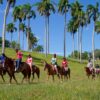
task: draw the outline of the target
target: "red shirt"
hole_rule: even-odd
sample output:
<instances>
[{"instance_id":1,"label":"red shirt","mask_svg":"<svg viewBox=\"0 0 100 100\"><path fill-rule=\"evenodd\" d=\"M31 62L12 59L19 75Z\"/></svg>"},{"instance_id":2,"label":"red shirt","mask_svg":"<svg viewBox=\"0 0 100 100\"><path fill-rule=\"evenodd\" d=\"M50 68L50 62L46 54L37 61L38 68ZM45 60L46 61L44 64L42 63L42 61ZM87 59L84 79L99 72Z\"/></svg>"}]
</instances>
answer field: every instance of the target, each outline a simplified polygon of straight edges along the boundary
<instances>
[{"instance_id":1,"label":"red shirt","mask_svg":"<svg viewBox=\"0 0 100 100\"><path fill-rule=\"evenodd\" d=\"M67 60L66 60L62 62L62 67L68 67L68 63Z\"/></svg>"}]
</instances>

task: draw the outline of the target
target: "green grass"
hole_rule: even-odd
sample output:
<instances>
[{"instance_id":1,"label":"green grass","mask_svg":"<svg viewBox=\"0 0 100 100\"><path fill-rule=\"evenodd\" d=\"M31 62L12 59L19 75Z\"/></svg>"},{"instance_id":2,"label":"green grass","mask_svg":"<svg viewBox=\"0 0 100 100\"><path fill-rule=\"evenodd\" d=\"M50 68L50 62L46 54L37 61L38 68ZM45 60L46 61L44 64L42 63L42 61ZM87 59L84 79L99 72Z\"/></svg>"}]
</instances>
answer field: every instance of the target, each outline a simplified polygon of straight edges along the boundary
<instances>
[{"instance_id":1,"label":"green grass","mask_svg":"<svg viewBox=\"0 0 100 100\"><path fill-rule=\"evenodd\" d=\"M55 75L55 82L52 81L52 79L51 77L48 81L47 78L47 72L44 72L43 67L44 69L42 62L43 59L47 60L49 63L52 56L53 55L49 55L46 59L44 55L39 53L34 52L32 53L31 53L34 59L34 63L40 68L41 72L41 76L39 82L38 81L36 77L35 78L31 84L29 84L26 82L25 82L22 84L16 85L14 81L13 81L11 85L7 84L9 83L9 79L8 75L4 76L6 83L3 83L2 79L0 77L0 100L100 100L100 77L95 79L96 80L89 79L87 78L84 70L84 66L86 66L86 64L80 64L76 62L70 61L69 60L69 65L71 69L71 79L69 80L65 80L62 82L61 83ZM15 51L11 49L7 49L6 51L6 55L13 58L15 57ZM19 75L17 72L16 77L19 83L21 82L22 77L21 72ZM23 51L24 57L24 61L26 60L27 56L30 53L24 52ZM58 63L61 64L62 58L63 57L58 57Z\"/></svg>"}]
</instances>

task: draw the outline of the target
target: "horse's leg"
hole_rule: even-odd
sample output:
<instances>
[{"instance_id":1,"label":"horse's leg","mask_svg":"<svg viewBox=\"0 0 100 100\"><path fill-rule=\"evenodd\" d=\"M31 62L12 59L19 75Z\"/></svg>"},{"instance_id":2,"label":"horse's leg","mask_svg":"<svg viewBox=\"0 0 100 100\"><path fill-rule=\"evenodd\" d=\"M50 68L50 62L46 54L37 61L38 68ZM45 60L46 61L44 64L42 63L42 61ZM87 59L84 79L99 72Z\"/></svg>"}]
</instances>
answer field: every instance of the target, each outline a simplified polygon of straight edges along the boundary
<instances>
[{"instance_id":1,"label":"horse's leg","mask_svg":"<svg viewBox=\"0 0 100 100\"><path fill-rule=\"evenodd\" d=\"M23 77L21 82L22 84L26 76L24 74L24 77Z\"/></svg>"},{"instance_id":2,"label":"horse's leg","mask_svg":"<svg viewBox=\"0 0 100 100\"><path fill-rule=\"evenodd\" d=\"M28 73L28 83L30 83L31 71Z\"/></svg>"},{"instance_id":3,"label":"horse's leg","mask_svg":"<svg viewBox=\"0 0 100 100\"><path fill-rule=\"evenodd\" d=\"M10 85L12 81L12 75L10 75Z\"/></svg>"},{"instance_id":4,"label":"horse's leg","mask_svg":"<svg viewBox=\"0 0 100 100\"><path fill-rule=\"evenodd\" d=\"M18 85L18 83L16 79L15 74L13 74L13 78Z\"/></svg>"},{"instance_id":5,"label":"horse's leg","mask_svg":"<svg viewBox=\"0 0 100 100\"><path fill-rule=\"evenodd\" d=\"M1 73L1 76L3 80L4 83L5 81L3 75Z\"/></svg>"},{"instance_id":6,"label":"horse's leg","mask_svg":"<svg viewBox=\"0 0 100 100\"><path fill-rule=\"evenodd\" d=\"M46 80L49 80L50 75L48 75L48 79Z\"/></svg>"},{"instance_id":7,"label":"horse's leg","mask_svg":"<svg viewBox=\"0 0 100 100\"><path fill-rule=\"evenodd\" d=\"M52 75L53 83L54 81L54 75Z\"/></svg>"},{"instance_id":8,"label":"horse's leg","mask_svg":"<svg viewBox=\"0 0 100 100\"><path fill-rule=\"evenodd\" d=\"M31 74L33 75L32 80L33 82L34 76L34 72Z\"/></svg>"},{"instance_id":9,"label":"horse's leg","mask_svg":"<svg viewBox=\"0 0 100 100\"><path fill-rule=\"evenodd\" d=\"M37 72L36 73L39 80L40 75L40 71L39 68Z\"/></svg>"}]
</instances>

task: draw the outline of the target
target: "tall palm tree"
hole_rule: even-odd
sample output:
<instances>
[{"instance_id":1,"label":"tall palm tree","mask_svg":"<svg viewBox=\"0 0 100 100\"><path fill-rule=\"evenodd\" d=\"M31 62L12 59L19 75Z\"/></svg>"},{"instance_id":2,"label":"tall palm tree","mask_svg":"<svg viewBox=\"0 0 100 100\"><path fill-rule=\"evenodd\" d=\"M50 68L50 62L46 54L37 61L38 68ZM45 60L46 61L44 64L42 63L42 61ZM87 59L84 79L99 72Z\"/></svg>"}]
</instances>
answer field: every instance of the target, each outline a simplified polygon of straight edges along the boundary
<instances>
[{"instance_id":1,"label":"tall palm tree","mask_svg":"<svg viewBox=\"0 0 100 100\"><path fill-rule=\"evenodd\" d=\"M6 22L9 11L10 7L15 5L16 1L17 0L7 0L7 2L4 14L4 21L3 25L2 38L2 53L6 52L5 51L5 40L6 28Z\"/></svg>"},{"instance_id":2,"label":"tall palm tree","mask_svg":"<svg viewBox=\"0 0 100 100\"><path fill-rule=\"evenodd\" d=\"M33 9L32 11L32 6L28 3L29 4L25 4L24 3L23 8L25 12L25 17L27 18L28 22L28 30L30 27L30 20L31 18L35 18L36 16L35 12L34 11ZM30 44L29 39L30 35L31 34L27 33L27 41L28 47L27 48L29 52L29 42Z\"/></svg>"},{"instance_id":3,"label":"tall palm tree","mask_svg":"<svg viewBox=\"0 0 100 100\"><path fill-rule=\"evenodd\" d=\"M37 8L38 11L40 15L45 17L45 54L47 58L47 54L49 53L49 17L51 12L55 13L55 9L51 1L52 0L41 0L43 1L39 2L36 4Z\"/></svg>"},{"instance_id":4,"label":"tall palm tree","mask_svg":"<svg viewBox=\"0 0 100 100\"><path fill-rule=\"evenodd\" d=\"M68 0L60 0L58 6L58 12L62 14L63 16L64 14L64 24L65 22L64 29L64 57L66 57L66 15L68 11L70 6Z\"/></svg>"},{"instance_id":5,"label":"tall palm tree","mask_svg":"<svg viewBox=\"0 0 100 100\"><path fill-rule=\"evenodd\" d=\"M19 30L23 32L23 41L22 43L23 47L23 51L24 49L24 43L25 45L24 41L24 37L26 30L26 25L24 23L20 23L19 28Z\"/></svg>"},{"instance_id":6,"label":"tall palm tree","mask_svg":"<svg viewBox=\"0 0 100 100\"><path fill-rule=\"evenodd\" d=\"M10 24L7 24L6 31L11 33L11 42L12 44L13 32L18 30L17 29L15 26L16 25L12 23L8 23Z\"/></svg>"},{"instance_id":7,"label":"tall palm tree","mask_svg":"<svg viewBox=\"0 0 100 100\"><path fill-rule=\"evenodd\" d=\"M78 25L77 32L78 30L77 35L78 33L77 37L78 35L77 39L78 39L77 43L78 51L80 50L80 56L78 55L80 58L80 63L81 61L82 47L82 34L83 26L82 26L81 25L84 25L81 23L83 23L83 19L82 19L84 14L82 13L84 13L82 9L83 8L83 4L82 6L77 0L76 2L71 4L71 13L72 17L76 18L76 22L75 20L76 25ZM80 26L82 27L82 29L80 35L79 32Z\"/></svg>"},{"instance_id":8,"label":"tall palm tree","mask_svg":"<svg viewBox=\"0 0 100 100\"><path fill-rule=\"evenodd\" d=\"M17 20L19 21L19 26L17 27L19 27L21 22L24 20L25 20L25 13L23 9L23 6L21 5L17 6L16 6L13 11L13 15L14 21L18 21ZM20 46L20 28L18 28L18 43Z\"/></svg>"},{"instance_id":9,"label":"tall palm tree","mask_svg":"<svg viewBox=\"0 0 100 100\"><path fill-rule=\"evenodd\" d=\"M75 24L75 20L77 20L73 18L71 19L70 20L67 26L67 31L71 33L73 41L72 40L73 44L73 53L72 51L73 54L73 58L74 56L75 47L74 40L74 36L77 31L77 26Z\"/></svg>"},{"instance_id":10,"label":"tall palm tree","mask_svg":"<svg viewBox=\"0 0 100 100\"><path fill-rule=\"evenodd\" d=\"M94 66L94 61L95 57L94 50L95 49L94 46L95 48L94 39L95 29L96 21L98 20L99 16L99 3L97 2L95 6L91 5L88 5L87 8L87 12L89 23L90 21L90 19L93 18L94 23L92 37L92 50L93 64L93 68Z\"/></svg>"},{"instance_id":11,"label":"tall palm tree","mask_svg":"<svg viewBox=\"0 0 100 100\"><path fill-rule=\"evenodd\" d=\"M96 34L100 34L100 21L97 21L95 27L95 31L98 33Z\"/></svg>"}]
</instances>

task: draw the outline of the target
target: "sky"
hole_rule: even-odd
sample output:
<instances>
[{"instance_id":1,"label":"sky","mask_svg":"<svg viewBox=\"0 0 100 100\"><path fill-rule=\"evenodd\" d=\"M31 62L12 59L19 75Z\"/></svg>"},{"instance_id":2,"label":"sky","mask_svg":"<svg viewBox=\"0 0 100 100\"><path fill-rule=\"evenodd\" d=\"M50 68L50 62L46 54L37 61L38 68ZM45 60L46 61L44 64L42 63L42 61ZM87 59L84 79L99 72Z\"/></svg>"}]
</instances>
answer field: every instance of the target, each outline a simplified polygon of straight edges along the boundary
<instances>
[{"instance_id":1,"label":"sky","mask_svg":"<svg viewBox=\"0 0 100 100\"><path fill-rule=\"evenodd\" d=\"M54 54L55 53L59 55L63 55L63 40L64 34L63 36L64 30L64 16L59 14L56 10L56 13L55 14L51 14L50 17L50 30L49 28L50 32L50 53ZM45 21L43 16L40 16L36 9L36 7L34 7L33 10L35 10L36 14L36 19L31 19L31 25L32 31L38 39L39 40L38 43L39 44L44 46L45 27L44 21L45 23ZM90 23L92 24L90 24L86 27L84 27L82 37L83 35L82 46L82 51L85 52L83 51L91 52L92 48L92 36L93 26L93 22ZM69 56L67 55L71 54L73 48L72 47L72 38L71 33L67 32L66 33L66 55ZM3 5L0 5L0 29L1 27L0 32L0 38L2 35L3 21L4 15L4 11L6 6L7 0L4 0L4 1ZM97 1L100 5L100 0L78 0L80 3L84 5L84 10L85 10L87 5L90 4L91 4L95 5ZM16 6L19 5L28 3L33 4L41 0L16 0L17 2L16 1ZM95 49L100 49L100 35L97 35L95 32ZM13 8L11 8L9 14L7 18L7 24L13 21L12 14ZM14 34L13 32L13 40L17 41L18 37L18 35L16 31ZM75 35L75 48L77 51L77 32ZM68 13L66 18L67 22L67 24L70 19L71 18L70 13ZM6 39L10 40L11 35L9 35L11 34L6 32ZM58 0L51 0L57 3L60 1ZM18 21L17 23L16 21L15 25L18 29ZM70 3L74 2L76 0L69 0ZM25 41L25 51L27 46L26 41L25 40L24 43ZM23 33L21 31L21 39ZM21 40L21 48L22 46L22 38ZM26 24L27 26L27 22L26 20ZM100 9L100 6L99 7Z\"/></svg>"}]
</instances>

